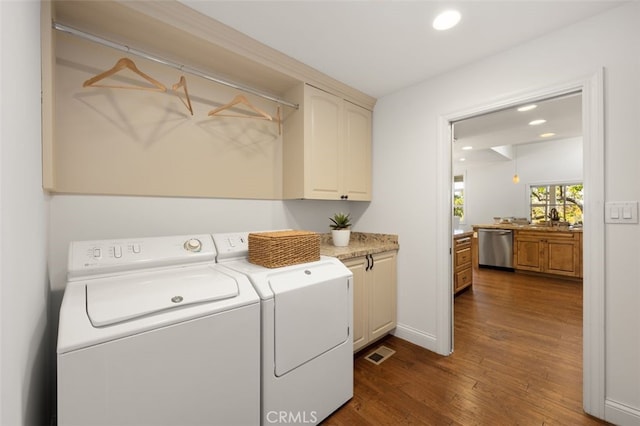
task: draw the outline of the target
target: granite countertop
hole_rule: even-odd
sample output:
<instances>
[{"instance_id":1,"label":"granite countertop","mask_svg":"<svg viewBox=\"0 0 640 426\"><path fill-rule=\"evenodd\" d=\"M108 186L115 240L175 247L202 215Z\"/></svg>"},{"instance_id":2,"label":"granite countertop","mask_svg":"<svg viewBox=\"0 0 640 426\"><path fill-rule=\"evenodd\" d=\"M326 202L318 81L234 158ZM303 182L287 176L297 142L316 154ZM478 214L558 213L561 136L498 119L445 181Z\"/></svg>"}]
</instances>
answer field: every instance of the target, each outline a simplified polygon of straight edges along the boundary
<instances>
[{"instance_id":1,"label":"granite countertop","mask_svg":"<svg viewBox=\"0 0 640 426\"><path fill-rule=\"evenodd\" d=\"M456 239L468 237L472 236L474 231L472 230L465 231L463 230L454 230L453 233L453 238Z\"/></svg>"},{"instance_id":2,"label":"granite countertop","mask_svg":"<svg viewBox=\"0 0 640 426\"><path fill-rule=\"evenodd\" d=\"M548 232L582 232L582 227L557 226L535 225L521 225L510 223L505 223L503 224L489 224L473 225L474 230L477 230L478 228L491 229L499 229L518 230L525 231Z\"/></svg>"},{"instance_id":3,"label":"granite countertop","mask_svg":"<svg viewBox=\"0 0 640 426\"><path fill-rule=\"evenodd\" d=\"M345 247L337 247L332 244L331 233L320 234L320 251L321 255L336 257L341 260L344 260L367 255L396 250L399 250L398 236L390 234L352 232L351 235L349 245Z\"/></svg>"}]
</instances>

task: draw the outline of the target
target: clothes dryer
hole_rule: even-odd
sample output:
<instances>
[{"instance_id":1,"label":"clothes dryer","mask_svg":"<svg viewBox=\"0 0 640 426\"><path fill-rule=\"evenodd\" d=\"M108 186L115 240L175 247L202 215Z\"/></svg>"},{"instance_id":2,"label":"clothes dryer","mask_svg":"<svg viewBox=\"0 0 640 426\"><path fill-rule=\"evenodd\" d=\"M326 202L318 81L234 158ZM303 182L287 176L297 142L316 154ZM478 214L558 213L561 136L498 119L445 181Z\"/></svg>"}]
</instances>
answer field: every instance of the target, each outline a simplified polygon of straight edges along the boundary
<instances>
[{"instance_id":1,"label":"clothes dryer","mask_svg":"<svg viewBox=\"0 0 640 426\"><path fill-rule=\"evenodd\" d=\"M353 312L353 280L351 271L335 258L322 256L319 261L272 269L253 264L248 261L248 233L218 234L213 236L217 251L217 261L219 265L244 274L250 279L261 299L261 326L262 352L261 373L262 405L261 424L291 424L306 425L319 423L353 396Z\"/></svg>"}]
</instances>

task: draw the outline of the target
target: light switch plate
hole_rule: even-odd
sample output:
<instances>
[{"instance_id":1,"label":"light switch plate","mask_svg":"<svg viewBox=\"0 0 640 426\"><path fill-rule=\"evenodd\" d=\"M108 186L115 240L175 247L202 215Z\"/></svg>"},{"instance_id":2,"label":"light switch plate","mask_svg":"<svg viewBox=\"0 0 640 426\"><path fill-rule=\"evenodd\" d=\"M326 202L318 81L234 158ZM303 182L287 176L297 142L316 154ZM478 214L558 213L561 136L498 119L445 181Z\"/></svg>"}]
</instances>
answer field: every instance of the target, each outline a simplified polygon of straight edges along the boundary
<instances>
[{"instance_id":1,"label":"light switch plate","mask_svg":"<svg viewBox=\"0 0 640 426\"><path fill-rule=\"evenodd\" d=\"M618 224L638 224L638 201L626 201L622 202L605 202L605 223Z\"/></svg>"}]
</instances>

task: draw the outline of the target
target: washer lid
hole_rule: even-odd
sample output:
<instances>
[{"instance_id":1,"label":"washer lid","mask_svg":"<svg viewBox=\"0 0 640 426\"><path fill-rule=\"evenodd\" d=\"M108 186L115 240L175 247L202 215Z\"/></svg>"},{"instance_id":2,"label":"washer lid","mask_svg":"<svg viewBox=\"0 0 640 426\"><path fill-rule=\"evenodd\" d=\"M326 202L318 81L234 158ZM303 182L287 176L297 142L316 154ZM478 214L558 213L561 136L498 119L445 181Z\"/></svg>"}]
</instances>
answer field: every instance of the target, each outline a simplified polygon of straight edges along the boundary
<instances>
[{"instance_id":1,"label":"washer lid","mask_svg":"<svg viewBox=\"0 0 640 426\"><path fill-rule=\"evenodd\" d=\"M130 274L116 277L94 280L86 284L87 313L93 327L101 327L180 307L236 297L239 293L238 284L232 277L222 273L210 266L204 266L183 268L145 273Z\"/></svg>"}]
</instances>

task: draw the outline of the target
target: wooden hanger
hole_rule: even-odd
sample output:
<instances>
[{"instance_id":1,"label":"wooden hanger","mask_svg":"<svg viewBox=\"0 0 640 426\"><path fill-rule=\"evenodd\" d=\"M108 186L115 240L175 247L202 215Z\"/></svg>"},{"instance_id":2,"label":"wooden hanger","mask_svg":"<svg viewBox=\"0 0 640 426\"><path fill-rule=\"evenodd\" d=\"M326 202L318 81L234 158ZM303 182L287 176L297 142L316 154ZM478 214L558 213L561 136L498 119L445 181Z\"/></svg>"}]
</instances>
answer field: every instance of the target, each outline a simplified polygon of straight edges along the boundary
<instances>
[{"instance_id":1,"label":"wooden hanger","mask_svg":"<svg viewBox=\"0 0 640 426\"><path fill-rule=\"evenodd\" d=\"M184 91L185 96L185 100L177 93L176 93L180 99L190 112L192 116L193 114L193 110L187 88L186 80L184 76L180 76L180 78L178 82L174 84L173 83L172 89L177 92L178 89L182 87Z\"/></svg>"},{"instance_id":2,"label":"wooden hanger","mask_svg":"<svg viewBox=\"0 0 640 426\"><path fill-rule=\"evenodd\" d=\"M82 87L101 87L110 88L131 89L153 91L166 92L166 87L161 83L139 70L133 61L127 58L121 58L112 68L99 74L84 82ZM142 86L123 86L119 85L97 84L96 83L126 68L139 75L151 83L154 87Z\"/></svg>"},{"instance_id":3,"label":"wooden hanger","mask_svg":"<svg viewBox=\"0 0 640 426\"><path fill-rule=\"evenodd\" d=\"M280 107L277 108L277 116L275 119L269 114L250 103L244 95L236 95L232 101L213 110L208 113L209 116L233 117L244 118L249 118L272 121L278 123L279 133L281 135L281 130ZM225 114L220 113L224 111L230 109L239 104L244 105L259 115L241 113Z\"/></svg>"},{"instance_id":4,"label":"wooden hanger","mask_svg":"<svg viewBox=\"0 0 640 426\"><path fill-rule=\"evenodd\" d=\"M232 101L209 112L208 115L211 116L236 117L243 118L250 118L266 120L270 121L274 121L272 116L260 109L251 104L244 95L236 95ZM246 106L251 110L257 113L259 115L237 113L239 114L220 114L220 112L230 109L238 104L242 104Z\"/></svg>"}]
</instances>

